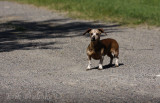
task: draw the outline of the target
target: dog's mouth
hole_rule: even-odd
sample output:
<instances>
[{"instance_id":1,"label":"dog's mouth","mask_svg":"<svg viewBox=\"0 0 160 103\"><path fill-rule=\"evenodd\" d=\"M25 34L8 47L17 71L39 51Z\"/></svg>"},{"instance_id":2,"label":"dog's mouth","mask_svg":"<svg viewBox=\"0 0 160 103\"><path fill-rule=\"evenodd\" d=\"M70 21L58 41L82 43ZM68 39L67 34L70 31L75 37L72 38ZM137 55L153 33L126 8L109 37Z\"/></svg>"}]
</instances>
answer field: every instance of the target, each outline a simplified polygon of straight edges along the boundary
<instances>
[{"instance_id":1,"label":"dog's mouth","mask_svg":"<svg viewBox=\"0 0 160 103\"><path fill-rule=\"evenodd\" d=\"M95 40L90 40L93 41L97 41Z\"/></svg>"},{"instance_id":2,"label":"dog's mouth","mask_svg":"<svg viewBox=\"0 0 160 103\"><path fill-rule=\"evenodd\" d=\"M96 41L96 39L94 38L92 38L91 41Z\"/></svg>"}]
</instances>

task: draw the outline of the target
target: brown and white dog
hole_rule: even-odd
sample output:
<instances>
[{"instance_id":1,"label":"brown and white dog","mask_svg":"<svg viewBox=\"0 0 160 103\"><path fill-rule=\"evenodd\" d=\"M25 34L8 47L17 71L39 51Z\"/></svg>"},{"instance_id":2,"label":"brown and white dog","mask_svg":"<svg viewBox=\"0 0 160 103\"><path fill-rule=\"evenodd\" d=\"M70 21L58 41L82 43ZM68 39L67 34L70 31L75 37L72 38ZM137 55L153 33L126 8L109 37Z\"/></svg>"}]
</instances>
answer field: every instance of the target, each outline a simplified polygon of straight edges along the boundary
<instances>
[{"instance_id":1,"label":"brown and white dog","mask_svg":"<svg viewBox=\"0 0 160 103\"><path fill-rule=\"evenodd\" d=\"M112 65L113 58L117 59L115 61L115 66L118 67L119 65L118 60L119 50L119 46L116 40L110 38L106 39L100 40L100 37L101 33L105 33L103 29L89 29L82 35L86 35L84 34L89 33L90 35L91 41L89 45L88 44L87 53L89 61L89 63L87 69L88 70L92 69L91 68L91 58L95 59L96 60L100 60L99 64L99 68L98 68L99 70L103 69L103 60L105 55L109 56L110 58L110 64L108 65Z\"/></svg>"}]
</instances>

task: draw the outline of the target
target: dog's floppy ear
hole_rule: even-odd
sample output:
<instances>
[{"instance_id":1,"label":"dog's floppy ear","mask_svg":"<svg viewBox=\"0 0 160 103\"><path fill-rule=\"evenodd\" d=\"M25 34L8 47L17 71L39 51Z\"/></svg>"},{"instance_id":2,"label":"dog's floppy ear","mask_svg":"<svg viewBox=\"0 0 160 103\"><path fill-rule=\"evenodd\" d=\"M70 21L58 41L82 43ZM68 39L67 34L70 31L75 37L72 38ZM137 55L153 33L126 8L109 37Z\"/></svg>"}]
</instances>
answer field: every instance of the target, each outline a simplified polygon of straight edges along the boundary
<instances>
[{"instance_id":1,"label":"dog's floppy ear","mask_svg":"<svg viewBox=\"0 0 160 103\"><path fill-rule=\"evenodd\" d=\"M83 35L85 35L85 34L90 32L92 30L90 28L87 30L86 31Z\"/></svg>"},{"instance_id":2,"label":"dog's floppy ear","mask_svg":"<svg viewBox=\"0 0 160 103\"><path fill-rule=\"evenodd\" d=\"M106 31L105 33L104 30L101 28L97 29L102 33L103 33L107 35Z\"/></svg>"}]
</instances>

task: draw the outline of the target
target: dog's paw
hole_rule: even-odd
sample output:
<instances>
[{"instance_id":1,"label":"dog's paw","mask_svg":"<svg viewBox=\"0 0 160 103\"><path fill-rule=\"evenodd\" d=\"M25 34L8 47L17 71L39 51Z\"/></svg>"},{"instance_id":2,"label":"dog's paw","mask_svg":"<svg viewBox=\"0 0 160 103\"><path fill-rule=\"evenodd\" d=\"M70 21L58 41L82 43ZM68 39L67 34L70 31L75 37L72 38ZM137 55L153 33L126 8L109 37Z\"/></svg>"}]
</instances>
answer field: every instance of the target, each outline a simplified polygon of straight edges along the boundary
<instances>
[{"instance_id":1,"label":"dog's paw","mask_svg":"<svg viewBox=\"0 0 160 103\"><path fill-rule=\"evenodd\" d=\"M98 70L102 70L103 68L103 67L100 63L99 66Z\"/></svg>"},{"instance_id":2,"label":"dog's paw","mask_svg":"<svg viewBox=\"0 0 160 103\"><path fill-rule=\"evenodd\" d=\"M98 68L98 70L103 70L103 68Z\"/></svg>"},{"instance_id":3,"label":"dog's paw","mask_svg":"<svg viewBox=\"0 0 160 103\"><path fill-rule=\"evenodd\" d=\"M115 64L115 67L119 67L119 64Z\"/></svg>"},{"instance_id":4,"label":"dog's paw","mask_svg":"<svg viewBox=\"0 0 160 103\"><path fill-rule=\"evenodd\" d=\"M91 70L91 68L86 68L86 71Z\"/></svg>"},{"instance_id":5,"label":"dog's paw","mask_svg":"<svg viewBox=\"0 0 160 103\"><path fill-rule=\"evenodd\" d=\"M101 66L97 69L99 70L103 70L103 67Z\"/></svg>"}]
</instances>

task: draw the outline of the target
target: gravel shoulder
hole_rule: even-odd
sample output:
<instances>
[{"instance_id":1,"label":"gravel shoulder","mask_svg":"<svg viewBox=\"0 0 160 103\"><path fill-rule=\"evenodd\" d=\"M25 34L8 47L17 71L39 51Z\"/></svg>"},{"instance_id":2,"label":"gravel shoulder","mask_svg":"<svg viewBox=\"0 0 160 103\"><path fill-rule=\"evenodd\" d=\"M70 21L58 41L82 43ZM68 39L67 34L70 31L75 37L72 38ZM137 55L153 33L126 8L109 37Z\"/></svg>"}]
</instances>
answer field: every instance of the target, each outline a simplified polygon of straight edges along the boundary
<instances>
[{"instance_id":1,"label":"gravel shoulder","mask_svg":"<svg viewBox=\"0 0 160 103\"><path fill-rule=\"evenodd\" d=\"M121 103L128 102L126 103L141 102L156 103L160 102L160 47L160 39L159 28L145 29L147 28L133 28L121 27L116 24L107 24L97 23L90 21L78 20L74 20L65 16L42 8L38 8L33 6L4 1L0 1L0 75L0 103L64 103L83 103L81 102L88 103L92 102L95 103ZM108 68L109 58L105 55L104 66L105 70L100 70L94 69L86 72L87 63L86 48L89 43L89 36L82 36L83 32L88 28L104 28L107 33L108 31L108 36L103 35L102 38L113 38L117 40L120 46L120 66L116 68L112 67ZM92 60L92 66L97 67L99 61Z\"/></svg>"}]
</instances>

